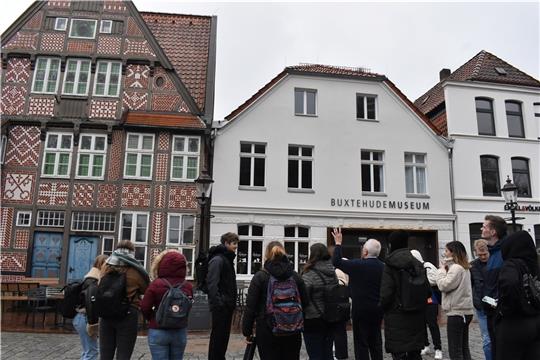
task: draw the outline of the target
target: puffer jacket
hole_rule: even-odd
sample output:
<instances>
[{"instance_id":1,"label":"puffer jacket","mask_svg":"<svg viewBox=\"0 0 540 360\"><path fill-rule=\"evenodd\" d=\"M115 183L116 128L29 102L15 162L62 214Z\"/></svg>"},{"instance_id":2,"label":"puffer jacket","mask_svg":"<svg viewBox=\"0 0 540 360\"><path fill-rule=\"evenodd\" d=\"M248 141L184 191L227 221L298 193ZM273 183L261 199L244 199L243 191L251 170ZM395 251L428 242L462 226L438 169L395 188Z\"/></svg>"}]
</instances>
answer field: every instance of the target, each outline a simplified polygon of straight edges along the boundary
<instances>
[{"instance_id":1,"label":"puffer jacket","mask_svg":"<svg viewBox=\"0 0 540 360\"><path fill-rule=\"evenodd\" d=\"M484 306L482 302L484 292L484 285L486 274L487 266L487 262L483 262L479 259L475 259L470 263L471 265L470 271L472 288L473 302L474 307L478 310L483 310Z\"/></svg>"},{"instance_id":2,"label":"puffer jacket","mask_svg":"<svg viewBox=\"0 0 540 360\"><path fill-rule=\"evenodd\" d=\"M447 261L448 271L444 269L439 269L437 273L437 285L442 294L442 309L448 316L459 315L457 316L469 315L473 315L473 304L471 284L471 279L469 270L463 268L462 266L451 261Z\"/></svg>"},{"instance_id":3,"label":"puffer jacket","mask_svg":"<svg viewBox=\"0 0 540 360\"><path fill-rule=\"evenodd\" d=\"M306 272L302 274L302 279L304 280L309 300L309 304L304 311L305 320L322 318L325 307L324 300L324 285L338 284L338 280L335 271L335 269L330 259L328 260L322 260L315 263L313 267Z\"/></svg>"},{"instance_id":4,"label":"puffer jacket","mask_svg":"<svg viewBox=\"0 0 540 360\"><path fill-rule=\"evenodd\" d=\"M192 298L192 283L185 281L186 273L186 259L181 253L175 250L167 250L158 255L152 264L151 275L153 280L147 289L141 302L141 310L144 316L149 321L148 328L160 328L155 320L155 314L164 295L169 288L163 279L165 279L173 286L183 283L181 289L188 297ZM187 326L187 317L184 322L181 326Z\"/></svg>"},{"instance_id":5,"label":"puffer jacket","mask_svg":"<svg viewBox=\"0 0 540 360\"><path fill-rule=\"evenodd\" d=\"M420 350L424 347L424 343L426 336L425 311L409 312L405 312L399 308L398 289L400 285L400 270L407 269L416 273L424 272L423 266L411 253L407 248L392 251L385 260L386 265L383 270L380 293L380 299L381 305L384 311L384 322L385 346L386 352L393 353L400 353ZM427 300L431 295L431 290L426 286L425 300L427 305Z\"/></svg>"},{"instance_id":6,"label":"puffer jacket","mask_svg":"<svg viewBox=\"0 0 540 360\"><path fill-rule=\"evenodd\" d=\"M265 322L270 328L270 322L269 317L266 313L266 307L268 287L269 280L271 275L280 280L285 280L292 276L296 283L299 291L303 310L308 306L308 297L304 282L300 276L294 270L294 265L284 256L274 260L264 262L264 270L259 271L253 276L248 289L245 312L242 321L242 334L247 337L252 335L253 331L253 326L255 322Z\"/></svg>"},{"instance_id":7,"label":"puffer jacket","mask_svg":"<svg viewBox=\"0 0 540 360\"><path fill-rule=\"evenodd\" d=\"M207 280L209 306L211 311L221 311L226 309L230 311L234 310L236 306L237 288L236 279L236 275L234 267L234 260L236 255L233 251L228 251L225 245L220 244L209 249L209 258Z\"/></svg>"}]
</instances>

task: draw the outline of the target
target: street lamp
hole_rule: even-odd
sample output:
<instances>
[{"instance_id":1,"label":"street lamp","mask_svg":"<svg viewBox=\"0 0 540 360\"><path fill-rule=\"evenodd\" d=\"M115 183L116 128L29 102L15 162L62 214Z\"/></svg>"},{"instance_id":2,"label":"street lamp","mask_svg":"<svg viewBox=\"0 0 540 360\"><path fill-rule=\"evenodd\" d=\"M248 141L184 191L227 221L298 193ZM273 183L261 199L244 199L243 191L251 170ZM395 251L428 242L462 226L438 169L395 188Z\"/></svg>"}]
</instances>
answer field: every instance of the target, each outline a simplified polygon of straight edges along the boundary
<instances>
[{"instance_id":1,"label":"street lamp","mask_svg":"<svg viewBox=\"0 0 540 360\"><path fill-rule=\"evenodd\" d=\"M203 169L198 177L195 181L197 195L196 197L201 209L200 212L200 222L199 251L204 250L205 248L205 243L206 239L205 232L207 226L206 221L208 219L207 212L207 206L211 195L212 187L214 181L208 174L207 170Z\"/></svg>"},{"instance_id":2,"label":"street lamp","mask_svg":"<svg viewBox=\"0 0 540 360\"><path fill-rule=\"evenodd\" d=\"M515 211L518 205L517 200L518 192L518 188L510 179L508 175L507 178L506 183L501 190L504 197L506 203L505 210L510 210L511 214L512 224L514 233L516 230L516 222Z\"/></svg>"}]
</instances>

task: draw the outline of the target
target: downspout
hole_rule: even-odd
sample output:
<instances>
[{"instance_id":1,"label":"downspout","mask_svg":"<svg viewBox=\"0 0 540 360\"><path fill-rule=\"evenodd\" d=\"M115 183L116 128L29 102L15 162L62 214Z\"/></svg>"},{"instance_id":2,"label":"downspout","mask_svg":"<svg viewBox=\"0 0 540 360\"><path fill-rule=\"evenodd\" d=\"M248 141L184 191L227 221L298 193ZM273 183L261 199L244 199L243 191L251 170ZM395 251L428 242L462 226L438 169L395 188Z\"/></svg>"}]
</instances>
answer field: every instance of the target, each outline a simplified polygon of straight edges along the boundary
<instances>
[{"instance_id":1,"label":"downspout","mask_svg":"<svg viewBox=\"0 0 540 360\"><path fill-rule=\"evenodd\" d=\"M454 139L447 139L447 147L449 163L449 177L450 185L451 205L452 213L454 217L452 221L452 226L453 230L454 240L458 240L457 223L457 219L455 199L454 179L453 162L453 149Z\"/></svg>"}]
</instances>

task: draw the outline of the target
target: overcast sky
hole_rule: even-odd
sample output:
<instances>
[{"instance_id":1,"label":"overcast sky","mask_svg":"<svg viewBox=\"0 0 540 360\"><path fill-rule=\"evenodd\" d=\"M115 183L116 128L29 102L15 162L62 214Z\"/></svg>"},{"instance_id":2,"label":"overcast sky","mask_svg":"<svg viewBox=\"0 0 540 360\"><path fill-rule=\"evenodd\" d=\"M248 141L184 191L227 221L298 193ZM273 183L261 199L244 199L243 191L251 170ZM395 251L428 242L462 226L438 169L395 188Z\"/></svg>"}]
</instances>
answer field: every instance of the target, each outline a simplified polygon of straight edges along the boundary
<instances>
[{"instance_id":1,"label":"overcast sky","mask_svg":"<svg viewBox=\"0 0 540 360\"><path fill-rule=\"evenodd\" d=\"M404 3L380 3L358 2L336 3L308 2L293 3L259 2L197 2L146 0L134 0L139 11L147 11L218 16L215 109L214 119L220 120L236 108L287 66L302 63L314 63L368 68L389 78L413 101L438 82L439 69L446 67L454 70L482 50L487 50L537 79L540 72L540 44L539 1L520 3L485 2L475 3ZM4 31L33 2L29 0L3 1L0 13L0 31Z\"/></svg>"}]
</instances>

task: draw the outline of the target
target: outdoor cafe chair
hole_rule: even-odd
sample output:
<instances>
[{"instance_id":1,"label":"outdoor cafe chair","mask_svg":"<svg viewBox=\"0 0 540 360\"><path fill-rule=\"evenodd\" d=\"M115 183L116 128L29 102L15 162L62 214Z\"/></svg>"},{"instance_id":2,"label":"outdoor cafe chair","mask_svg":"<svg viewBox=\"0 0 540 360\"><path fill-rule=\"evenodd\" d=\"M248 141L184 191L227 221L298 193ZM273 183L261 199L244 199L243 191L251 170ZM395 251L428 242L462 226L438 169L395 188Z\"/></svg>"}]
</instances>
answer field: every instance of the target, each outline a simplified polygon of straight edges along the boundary
<instances>
[{"instance_id":1,"label":"outdoor cafe chair","mask_svg":"<svg viewBox=\"0 0 540 360\"><path fill-rule=\"evenodd\" d=\"M28 324L28 320L30 313L32 316L32 327L35 327L35 319L36 313L43 313L42 326L45 327L45 321L47 313L50 312L55 314L55 324L56 322L56 306L48 303L47 295L47 291L46 287L38 287L36 288L29 289L27 293L28 297L27 304L27 311L25 320L25 324Z\"/></svg>"}]
</instances>

